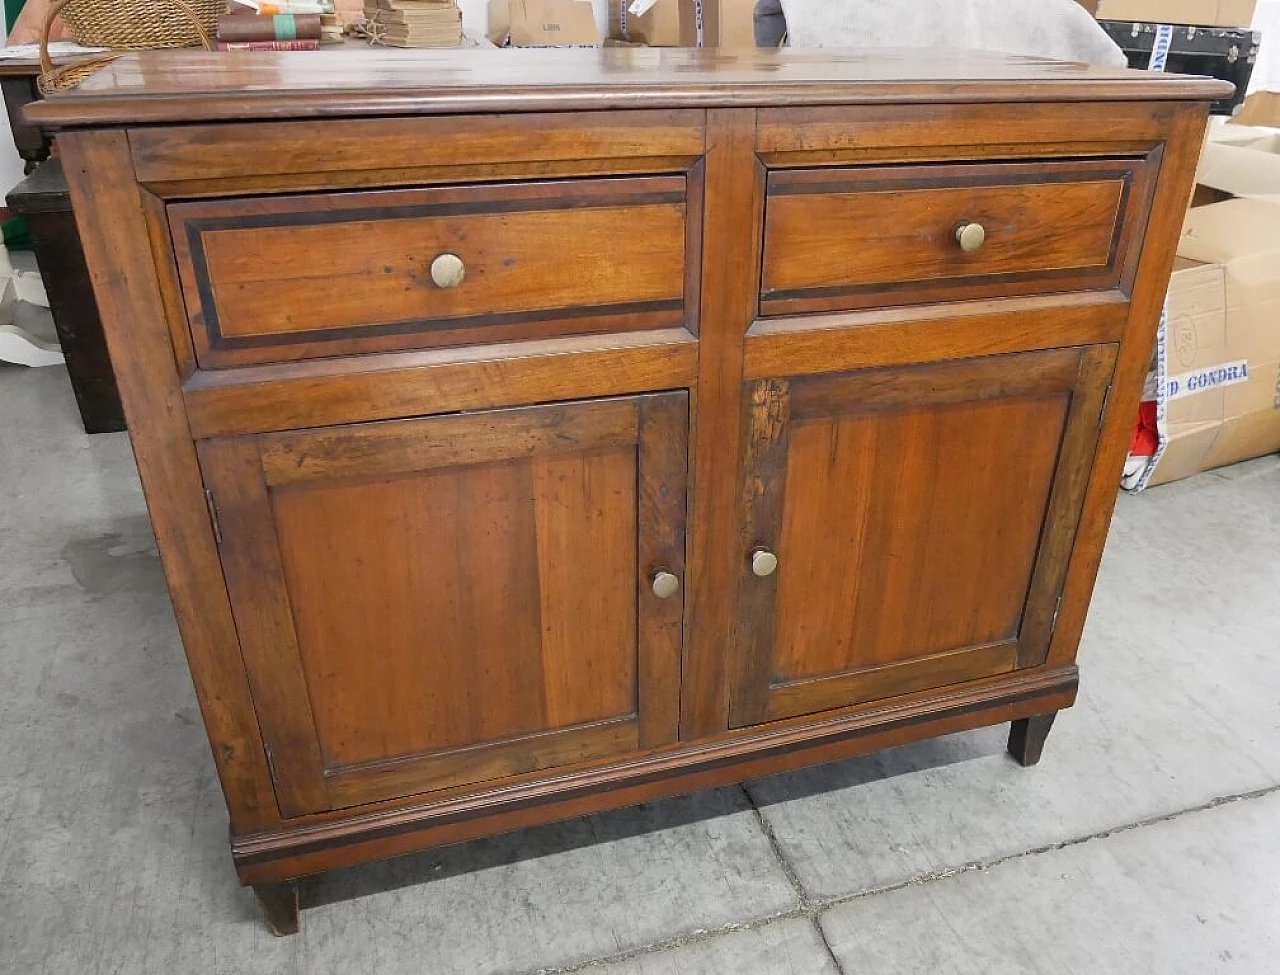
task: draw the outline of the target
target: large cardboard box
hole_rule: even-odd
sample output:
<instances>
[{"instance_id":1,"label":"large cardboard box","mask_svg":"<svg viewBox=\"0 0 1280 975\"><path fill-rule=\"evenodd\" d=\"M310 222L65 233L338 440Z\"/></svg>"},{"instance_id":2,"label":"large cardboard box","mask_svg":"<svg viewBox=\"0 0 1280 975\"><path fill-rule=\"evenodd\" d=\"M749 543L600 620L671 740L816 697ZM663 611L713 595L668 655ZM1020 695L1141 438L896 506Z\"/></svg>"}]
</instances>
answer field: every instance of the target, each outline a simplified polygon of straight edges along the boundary
<instances>
[{"instance_id":1,"label":"large cardboard box","mask_svg":"<svg viewBox=\"0 0 1280 975\"><path fill-rule=\"evenodd\" d=\"M597 47L601 39L590 0L491 0L489 8L489 22L488 37L495 45L502 46L508 43L513 47Z\"/></svg>"},{"instance_id":2,"label":"large cardboard box","mask_svg":"<svg viewBox=\"0 0 1280 975\"><path fill-rule=\"evenodd\" d=\"M1257 0L1098 0L1096 12L1097 19L1225 27L1249 27L1252 23Z\"/></svg>"},{"instance_id":3,"label":"large cardboard box","mask_svg":"<svg viewBox=\"0 0 1280 975\"><path fill-rule=\"evenodd\" d=\"M1153 466L1130 486L1152 486L1280 450L1280 135L1234 126L1216 127L1205 147L1197 178L1199 185L1227 199L1190 208L1185 221L1159 342L1152 387L1158 406L1162 446Z\"/></svg>"},{"instance_id":4,"label":"large cardboard box","mask_svg":"<svg viewBox=\"0 0 1280 975\"><path fill-rule=\"evenodd\" d=\"M657 47L692 47L715 46L703 0L609 0L609 18L608 35L611 39Z\"/></svg>"},{"instance_id":5,"label":"large cardboard box","mask_svg":"<svg viewBox=\"0 0 1280 975\"><path fill-rule=\"evenodd\" d=\"M1248 95L1239 113L1232 119L1232 123L1250 126L1261 126L1280 127L1280 91L1259 90Z\"/></svg>"},{"instance_id":6,"label":"large cardboard box","mask_svg":"<svg viewBox=\"0 0 1280 975\"><path fill-rule=\"evenodd\" d=\"M747 50L756 48L755 36L754 11L756 0L711 0L706 7L706 19L709 25L710 36L714 39L714 46L728 50Z\"/></svg>"},{"instance_id":7,"label":"large cardboard box","mask_svg":"<svg viewBox=\"0 0 1280 975\"><path fill-rule=\"evenodd\" d=\"M1280 203L1280 134L1267 128L1230 125L1215 126L1202 154L1197 171L1196 180L1198 186L1208 188L1228 197ZM1184 227L1184 242L1189 234Z\"/></svg>"}]
</instances>

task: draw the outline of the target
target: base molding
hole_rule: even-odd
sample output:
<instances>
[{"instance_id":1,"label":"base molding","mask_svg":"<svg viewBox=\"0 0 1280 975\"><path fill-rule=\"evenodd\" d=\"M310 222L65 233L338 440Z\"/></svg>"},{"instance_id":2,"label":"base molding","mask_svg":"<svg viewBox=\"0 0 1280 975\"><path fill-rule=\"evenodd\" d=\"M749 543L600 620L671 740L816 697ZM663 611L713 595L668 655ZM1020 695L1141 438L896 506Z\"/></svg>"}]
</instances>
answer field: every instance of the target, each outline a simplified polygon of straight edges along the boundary
<instances>
[{"instance_id":1,"label":"base molding","mask_svg":"<svg viewBox=\"0 0 1280 975\"><path fill-rule=\"evenodd\" d=\"M763 726L727 737L665 747L622 762L569 771L458 797L351 814L339 819L286 826L280 830L232 837L232 853L241 883L256 885L278 883L351 865L738 782L966 730L1032 717L1067 708L1074 702L1079 682L1076 666L966 685L941 693L827 716L806 723L794 721Z\"/></svg>"}]
</instances>

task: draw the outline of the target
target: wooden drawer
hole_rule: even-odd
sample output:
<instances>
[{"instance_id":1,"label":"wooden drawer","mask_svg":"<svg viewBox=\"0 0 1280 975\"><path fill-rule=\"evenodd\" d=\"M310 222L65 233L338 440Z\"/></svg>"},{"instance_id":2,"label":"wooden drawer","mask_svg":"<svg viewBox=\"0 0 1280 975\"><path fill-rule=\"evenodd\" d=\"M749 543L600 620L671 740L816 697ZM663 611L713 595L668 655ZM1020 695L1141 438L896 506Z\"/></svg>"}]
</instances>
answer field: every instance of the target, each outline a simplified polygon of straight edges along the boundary
<instances>
[{"instance_id":1,"label":"wooden drawer","mask_svg":"<svg viewBox=\"0 0 1280 975\"><path fill-rule=\"evenodd\" d=\"M1135 205L1152 189L1144 159L1098 159L1085 161L926 165L773 171L768 180L761 314L774 315L932 301L1113 288L1127 284L1137 252L1133 245ZM966 243L982 242L970 252L960 245L959 230L971 225L983 228Z\"/></svg>"},{"instance_id":2,"label":"wooden drawer","mask_svg":"<svg viewBox=\"0 0 1280 975\"><path fill-rule=\"evenodd\" d=\"M686 183L682 175L223 199L169 205L168 218L197 362L207 368L366 352L668 327L685 323ZM436 283L433 265L443 254L456 257L465 273L457 285Z\"/></svg>"}]
</instances>

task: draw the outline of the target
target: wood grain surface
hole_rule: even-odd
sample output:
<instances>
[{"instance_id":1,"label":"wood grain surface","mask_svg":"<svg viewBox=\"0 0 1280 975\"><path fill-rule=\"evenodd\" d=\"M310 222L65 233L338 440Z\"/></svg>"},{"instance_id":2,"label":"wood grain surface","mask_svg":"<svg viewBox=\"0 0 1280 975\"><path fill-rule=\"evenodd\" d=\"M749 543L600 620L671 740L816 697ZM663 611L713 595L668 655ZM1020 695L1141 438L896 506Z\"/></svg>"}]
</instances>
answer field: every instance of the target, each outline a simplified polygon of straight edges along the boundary
<instances>
[{"instance_id":1,"label":"wood grain surface","mask_svg":"<svg viewBox=\"0 0 1280 975\"><path fill-rule=\"evenodd\" d=\"M1118 254L1137 160L1109 163L1051 163L782 171L769 177L761 310L767 315L933 300L1112 288L1118 285L1124 255ZM965 253L956 239L957 228L972 223L983 226L986 239L976 252Z\"/></svg>"},{"instance_id":2,"label":"wood grain surface","mask_svg":"<svg viewBox=\"0 0 1280 975\"><path fill-rule=\"evenodd\" d=\"M1051 349L1118 342L1130 314L1128 301L1120 291L953 302L920 307L906 306L833 314L780 317L757 320L747 334L744 377L757 380L781 374L798 375L968 358L1039 349Z\"/></svg>"},{"instance_id":3,"label":"wood grain surface","mask_svg":"<svg viewBox=\"0 0 1280 975\"><path fill-rule=\"evenodd\" d=\"M709 788L892 747L918 740L1064 709L1075 701L1079 681L1075 667L971 683L944 693L915 694L887 704L836 713L823 721L783 722L709 740L647 750L619 763L585 763L552 777L529 774L485 795L461 793L384 808L352 809L335 816L296 823L290 830L235 837L232 849L242 883L272 882L613 808Z\"/></svg>"},{"instance_id":4,"label":"wood grain surface","mask_svg":"<svg viewBox=\"0 0 1280 975\"><path fill-rule=\"evenodd\" d=\"M125 134L118 130L65 136L64 170L128 424L133 447L175 613L234 831L251 831L279 824L280 814L221 569L188 420L149 243L141 192L136 185Z\"/></svg>"},{"instance_id":5,"label":"wood grain surface","mask_svg":"<svg viewBox=\"0 0 1280 975\"><path fill-rule=\"evenodd\" d=\"M597 331L668 327L684 323L685 185L680 176L633 179L487 185L441 189L257 198L175 204L168 211L198 362L204 366L247 364L397 348L480 343ZM432 262L444 254L461 260L466 277L455 287L441 287L432 279Z\"/></svg>"},{"instance_id":6,"label":"wood grain surface","mask_svg":"<svg viewBox=\"0 0 1280 975\"><path fill-rule=\"evenodd\" d=\"M554 339L378 355L328 358L294 363L198 372L183 387L193 433L200 438L312 427L548 401L556 401L688 387L695 380L698 343L684 328Z\"/></svg>"},{"instance_id":7,"label":"wood grain surface","mask_svg":"<svg viewBox=\"0 0 1280 975\"><path fill-rule=\"evenodd\" d=\"M1040 575L1060 582L1082 497L1077 470L1087 468L1115 350L1058 350L929 365L749 382L744 392L748 426L744 489L744 550L766 548L780 559L777 573L764 578L740 571L735 652L739 657L731 723L741 726L983 677L1042 662L1057 589Z\"/></svg>"},{"instance_id":8,"label":"wood grain surface","mask_svg":"<svg viewBox=\"0 0 1280 975\"><path fill-rule=\"evenodd\" d=\"M760 50L725 53L717 50L608 48L598 49L324 52L258 54L235 52L141 52L114 61L74 90L36 103L25 110L30 121L47 126L354 115L577 110L625 107L694 108L875 102L902 103L1089 101L1103 99L1212 101L1229 95L1231 86L1215 79L1172 76L965 50Z\"/></svg>"},{"instance_id":9,"label":"wood grain surface","mask_svg":"<svg viewBox=\"0 0 1280 975\"><path fill-rule=\"evenodd\" d=\"M860 162L944 162L958 159L1076 157L1123 154L1143 155L1161 146L1181 107L1176 103L1142 101L1134 103L1110 100L1056 104L1049 110L1012 111L1006 102L936 102L914 105L909 112L893 105L851 103L835 106L814 105L759 109L756 148L768 165L795 167Z\"/></svg>"},{"instance_id":10,"label":"wood grain surface","mask_svg":"<svg viewBox=\"0 0 1280 975\"><path fill-rule=\"evenodd\" d=\"M298 815L633 751L641 744L675 740L681 644L679 599L670 607L648 589L651 565L683 570L687 397L676 393L210 441L201 445L201 462L222 529L223 562L284 816Z\"/></svg>"},{"instance_id":11,"label":"wood grain surface","mask_svg":"<svg viewBox=\"0 0 1280 975\"><path fill-rule=\"evenodd\" d=\"M266 123L235 123L217 126L181 125L130 130L130 144L140 180L152 188L181 184L182 194L212 195L286 189L328 189L343 185L385 186L406 183L448 183L540 178L593 173L680 172L696 162L702 153L705 113L694 110L655 111L633 108L627 111L593 113L590 126L583 126L578 114L551 112L529 115L349 119ZM259 151L266 140L274 149L268 157Z\"/></svg>"},{"instance_id":12,"label":"wood grain surface","mask_svg":"<svg viewBox=\"0 0 1280 975\"><path fill-rule=\"evenodd\" d=\"M691 486L692 494L690 551L694 570L686 607L686 644L681 697L681 737L695 739L721 732L728 726L730 662L724 650L732 624L731 605L726 596L734 587L741 557L735 513L738 496L739 449L742 426L738 396L742 379L744 337L759 303L751 282L759 281L764 200L765 171L752 151L755 117L752 111L736 110L712 114L708 124L704 211L704 246L700 271L702 281L698 368L693 411Z\"/></svg>"}]
</instances>

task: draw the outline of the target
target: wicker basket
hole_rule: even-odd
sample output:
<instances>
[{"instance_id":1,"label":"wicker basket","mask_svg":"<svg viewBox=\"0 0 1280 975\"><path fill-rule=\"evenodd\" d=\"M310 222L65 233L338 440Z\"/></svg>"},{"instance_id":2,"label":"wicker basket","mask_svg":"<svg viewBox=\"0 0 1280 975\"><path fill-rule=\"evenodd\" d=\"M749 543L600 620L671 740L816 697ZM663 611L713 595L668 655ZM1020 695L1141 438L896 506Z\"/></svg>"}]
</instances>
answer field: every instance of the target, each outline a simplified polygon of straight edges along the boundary
<instances>
[{"instance_id":1,"label":"wicker basket","mask_svg":"<svg viewBox=\"0 0 1280 975\"><path fill-rule=\"evenodd\" d=\"M217 19L227 9L225 0L115 0L69 0L61 9L64 21L75 39L82 45L123 49L154 49L187 47L201 45L215 33Z\"/></svg>"},{"instance_id":2,"label":"wicker basket","mask_svg":"<svg viewBox=\"0 0 1280 975\"><path fill-rule=\"evenodd\" d=\"M218 17L226 11L225 0L55 0L49 10L41 40L41 90L47 93L72 87L125 51L202 46L212 51ZM76 41L84 46L112 48L116 53L100 54L55 67L47 51L50 28L59 13Z\"/></svg>"}]
</instances>

